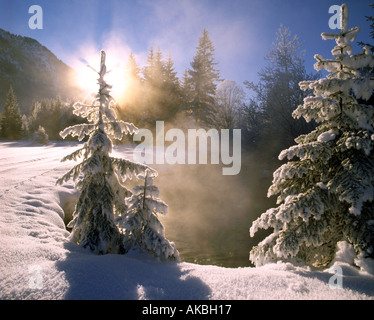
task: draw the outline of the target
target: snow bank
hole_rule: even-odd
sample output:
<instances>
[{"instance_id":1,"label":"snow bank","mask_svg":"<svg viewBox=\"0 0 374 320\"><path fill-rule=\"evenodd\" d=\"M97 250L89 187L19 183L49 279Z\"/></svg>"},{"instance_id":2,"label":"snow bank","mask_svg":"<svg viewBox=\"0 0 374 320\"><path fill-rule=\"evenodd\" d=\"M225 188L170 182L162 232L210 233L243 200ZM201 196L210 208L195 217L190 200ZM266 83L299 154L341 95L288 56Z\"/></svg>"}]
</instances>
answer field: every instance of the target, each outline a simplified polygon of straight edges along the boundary
<instances>
[{"instance_id":1,"label":"snow bank","mask_svg":"<svg viewBox=\"0 0 374 320\"><path fill-rule=\"evenodd\" d=\"M68 143L51 144L47 146L33 146L20 143L0 142L0 299L374 299L374 276L354 268L341 259L335 262L335 266L340 266L343 275L342 289L330 285L335 275L326 271L312 271L308 268L295 266L288 263L269 264L259 268L225 268L214 266L204 266L182 262L172 262L162 263L143 255L133 252L126 255L112 255L96 256L66 240L69 234L65 229L64 216L77 196L72 184L55 187L55 180L71 167L71 163L59 163L60 159L79 145ZM373 267L363 260L359 262L368 270ZM125 149L120 151L131 155L131 149Z\"/></svg>"}]
</instances>

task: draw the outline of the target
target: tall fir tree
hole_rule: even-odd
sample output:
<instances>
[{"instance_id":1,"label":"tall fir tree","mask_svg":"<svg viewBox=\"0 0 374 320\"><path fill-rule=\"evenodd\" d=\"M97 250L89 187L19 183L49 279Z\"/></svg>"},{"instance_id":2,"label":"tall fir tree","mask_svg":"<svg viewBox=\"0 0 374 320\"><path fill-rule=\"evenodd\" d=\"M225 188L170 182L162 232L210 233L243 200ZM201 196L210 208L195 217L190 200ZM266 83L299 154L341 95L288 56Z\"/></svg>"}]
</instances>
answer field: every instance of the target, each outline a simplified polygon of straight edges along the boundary
<instances>
[{"instance_id":1,"label":"tall fir tree","mask_svg":"<svg viewBox=\"0 0 374 320\"><path fill-rule=\"evenodd\" d=\"M186 68L181 79L180 85L182 105L181 103L181 110L188 111L190 107L190 102L192 101L193 93L193 89L191 81L189 76L188 69Z\"/></svg>"},{"instance_id":2,"label":"tall fir tree","mask_svg":"<svg viewBox=\"0 0 374 320\"><path fill-rule=\"evenodd\" d=\"M18 106L17 100L14 91L11 85L7 95L7 98L1 118L0 123L0 137L7 139L13 140L17 140L21 139L22 135L22 120Z\"/></svg>"},{"instance_id":3,"label":"tall fir tree","mask_svg":"<svg viewBox=\"0 0 374 320\"><path fill-rule=\"evenodd\" d=\"M136 61L135 57L133 53L130 53L127 64L127 68L130 79L130 80L136 82L134 83L141 82L140 72L141 72Z\"/></svg>"},{"instance_id":4,"label":"tall fir tree","mask_svg":"<svg viewBox=\"0 0 374 320\"><path fill-rule=\"evenodd\" d=\"M161 87L163 79L163 68L162 53L159 47L156 51L151 47L148 54L147 59L146 65L143 70L144 84L154 92Z\"/></svg>"},{"instance_id":5,"label":"tall fir tree","mask_svg":"<svg viewBox=\"0 0 374 320\"><path fill-rule=\"evenodd\" d=\"M310 265L328 265L334 258L338 242L344 241L352 245L359 257L374 257L374 163L374 106L359 103L358 99L368 100L373 93L374 79L362 76L358 70L366 66L374 67L374 58L369 49L365 48L363 53L352 55L352 47L350 43L355 40L359 28L348 29L348 7L342 4L342 29L340 33L334 34L322 33L322 39L335 39L336 45L332 51L334 59L325 60L319 55L315 55L316 61L315 70L324 69L330 73L327 77L316 81L304 81L299 84L302 90L313 90L313 95L304 98L304 104L299 106L293 113L294 118L304 117L306 121L315 120L319 125L316 129L308 134L299 136L296 140L297 144L281 152L279 156L280 161L287 158L289 161L274 172L272 185L267 196L278 195L277 201L278 207L270 209L261 215L251 226L250 231L251 237L260 229L274 229L271 234L250 251L250 260L257 265L280 259L298 258Z\"/></svg>"},{"instance_id":6,"label":"tall fir tree","mask_svg":"<svg viewBox=\"0 0 374 320\"><path fill-rule=\"evenodd\" d=\"M164 62L163 71L162 99L161 100L162 109L161 111L165 120L173 119L180 109L182 102L182 95L180 87L179 80L177 76L177 72L175 70L174 63L170 53L169 54L167 60Z\"/></svg>"},{"instance_id":7,"label":"tall fir tree","mask_svg":"<svg viewBox=\"0 0 374 320\"><path fill-rule=\"evenodd\" d=\"M217 83L220 79L220 72L215 68L217 64L214 60L214 53L215 49L213 43L209 37L208 31L204 28L202 35L199 40L196 54L193 58L191 65L192 69L188 69L190 85L193 89L192 93L191 101L189 101L189 108L196 121L200 121L205 122L208 111L214 104L214 99L216 92Z\"/></svg>"},{"instance_id":8,"label":"tall fir tree","mask_svg":"<svg viewBox=\"0 0 374 320\"><path fill-rule=\"evenodd\" d=\"M256 98L254 101L260 110L263 123L261 127L262 145L272 152L274 157L283 149L289 147L294 143L294 139L301 134L307 133L314 129L313 123L307 124L303 119L297 120L292 117L292 113L307 95L299 88L298 83L303 80L312 80L317 78L312 75L308 75L304 65L302 43L298 36L291 33L290 29L282 25L277 30L276 37L271 49L264 59L268 61L268 65L262 70L258 74L260 80L257 84L247 81L244 82L249 89L254 91Z\"/></svg>"},{"instance_id":9,"label":"tall fir tree","mask_svg":"<svg viewBox=\"0 0 374 320\"><path fill-rule=\"evenodd\" d=\"M155 52L151 46L148 55L146 65L143 70L144 82L144 94L143 98L144 104L144 118L149 125L154 125L156 120L164 120L166 121L173 118L179 110L181 102L181 96L177 74L174 69L174 63L170 54L166 61L163 59L162 51L158 48Z\"/></svg>"},{"instance_id":10,"label":"tall fir tree","mask_svg":"<svg viewBox=\"0 0 374 320\"><path fill-rule=\"evenodd\" d=\"M80 103L74 105L74 114L87 119L88 123L74 125L63 130L60 134L64 139L67 135L77 136L81 142L88 135L88 140L81 148L61 160L76 160L82 156L82 162L75 166L57 181L58 185L72 178L78 181L76 186L81 192L73 215L73 219L68 225L72 230L71 239L82 246L90 248L94 252L100 254L122 252L126 251L122 243L122 236L114 222L115 217L128 210L124 198L132 193L123 185L125 178L140 174L147 169L150 175L157 175L156 171L144 165L138 164L128 160L110 157L112 150L112 142L111 137L120 140L124 134L133 134L137 129L133 124L122 121L118 121L114 109L114 100L110 94L111 86L107 84L103 77L106 75L105 52L102 50L98 82L99 90L91 106Z\"/></svg>"},{"instance_id":11,"label":"tall fir tree","mask_svg":"<svg viewBox=\"0 0 374 320\"><path fill-rule=\"evenodd\" d=\"M155 51L152 46L149 50L145 67L143 69L143 79L144 77L143 86L143 107L141 111L142 115L141 118L141 122L143 122L147 125L152 125L155 120L159 120L161 100L162 96L163 70L162 54L159 48Z\"/></svg>"}]
</instances>

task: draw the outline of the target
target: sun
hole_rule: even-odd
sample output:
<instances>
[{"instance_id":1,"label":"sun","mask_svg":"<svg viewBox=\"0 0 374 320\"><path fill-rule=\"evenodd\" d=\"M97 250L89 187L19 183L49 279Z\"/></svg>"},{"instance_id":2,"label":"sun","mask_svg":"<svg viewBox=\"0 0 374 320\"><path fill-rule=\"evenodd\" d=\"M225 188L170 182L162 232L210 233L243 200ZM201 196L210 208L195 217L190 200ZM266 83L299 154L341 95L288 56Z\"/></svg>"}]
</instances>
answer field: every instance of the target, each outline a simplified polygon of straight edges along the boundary
<instances>
[{"instance_id":1,"label":"sun","mask_svg":"<svg viewBox=\"0 0 374 320\"><path fill-rule=\"evenodd\" d=\"M111 93L112 97L116 100L122 99L127 89L128 83L128 73L124 64L122 60L118 59L111 58L108 54L106 63L107 67L107 73L105 79L108 84L112 86ZM88 94L94 94L98 92L99 86L97 81L98 77L98 73L94 71L97 70L99 65L99 60L97 56L91 56L81 60L87 63L81 62L76 70L77 70L77 74L76 81L79 87L83 90Z\"/></svg>"},{"instance_id":2,"label":"sun","mask_svg":"<svg viewBox=\"0 0 374 320\"><path fill-rule=\"evenodd\" d=\"M110 63L108 61L108 67L109 73L107 73L106 78L107 83L112 86L111 94L115 100L119 100L122 99L126 91L128 84L128 78L125 66L121 66L118 63L116 69L115 67L111 69L110 67Z\"/></svg>"},{"instance_id":3,"label":"sun","mask_svg":"<svg viewBox=\"0 0 374 320\"><path fill-rule=\"evenodd\" d=\"M80 67L75 69L77 70L76 79L77 85L87 94L91 94L97 91L98 89L97 81L97 77L92 69L90 69L87 65L83 64Z\"/></svg>"}]
</instances>

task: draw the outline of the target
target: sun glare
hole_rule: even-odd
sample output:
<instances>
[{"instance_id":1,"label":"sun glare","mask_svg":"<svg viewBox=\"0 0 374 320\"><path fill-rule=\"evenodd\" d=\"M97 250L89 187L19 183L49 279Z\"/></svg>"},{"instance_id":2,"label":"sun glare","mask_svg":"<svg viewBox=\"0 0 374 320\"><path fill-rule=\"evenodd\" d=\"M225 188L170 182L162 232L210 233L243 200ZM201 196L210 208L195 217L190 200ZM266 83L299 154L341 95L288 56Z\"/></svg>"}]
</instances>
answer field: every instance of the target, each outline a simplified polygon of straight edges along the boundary
<instances>
[{"instance_id":1,"label":"sun glare","mask_svg":"<svg viewBox=\"0 0 374 320\"><path fill-rule=\"evenodd\" d=\"M108 84L112 86L111 94L115 100L122 99L126 91L128 81L127 80L127 73L126 68L123 62L112 58L107 54L106 66L107 64L107 73L105 79ZM99 66L99 60L95 57L91 57L87 59L86 58L87 64L82 62L77 69L77 82L80 87L88 94L92 94L97 93L99 87L97 81L98 75L93 69L97 70ZM92 68L88 67L89 64Z\"/></svg>"}]
</instances>

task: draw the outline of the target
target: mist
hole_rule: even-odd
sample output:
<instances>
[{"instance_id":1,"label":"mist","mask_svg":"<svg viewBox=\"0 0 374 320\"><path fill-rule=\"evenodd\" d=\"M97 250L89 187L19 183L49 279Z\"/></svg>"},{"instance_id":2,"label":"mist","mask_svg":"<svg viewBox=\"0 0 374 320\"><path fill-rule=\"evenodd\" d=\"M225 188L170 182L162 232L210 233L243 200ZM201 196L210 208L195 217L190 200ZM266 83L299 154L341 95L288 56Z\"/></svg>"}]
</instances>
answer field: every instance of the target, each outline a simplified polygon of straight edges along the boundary
<instances>
[{"instance_id":1,"label":"mist","mask_svg":"<svg viewBox=\"0 0 374 320\"><path fill-rule=\"evenodd\" d=\"M183 261L204 264L211 264L229 267L243 267L251 265L248 258L250 249L260 241L268 233L264 232L260 233L254 238L250 238L248 230L254 220L269 208L275 204L275 199L267 199L266 194L271 182L271 176L268 165L257 156L247 153L242 155L242 170L238 175L228 176L222 175L221 165L202 164L190 165L153 165L152 167L159 171L159 175L155 180L155 184L160 188L160 197L169 205L169 213L164 217L160 217L165 229L166 236L170 241L174 241Z\"/></svg>"}]
</instances>

